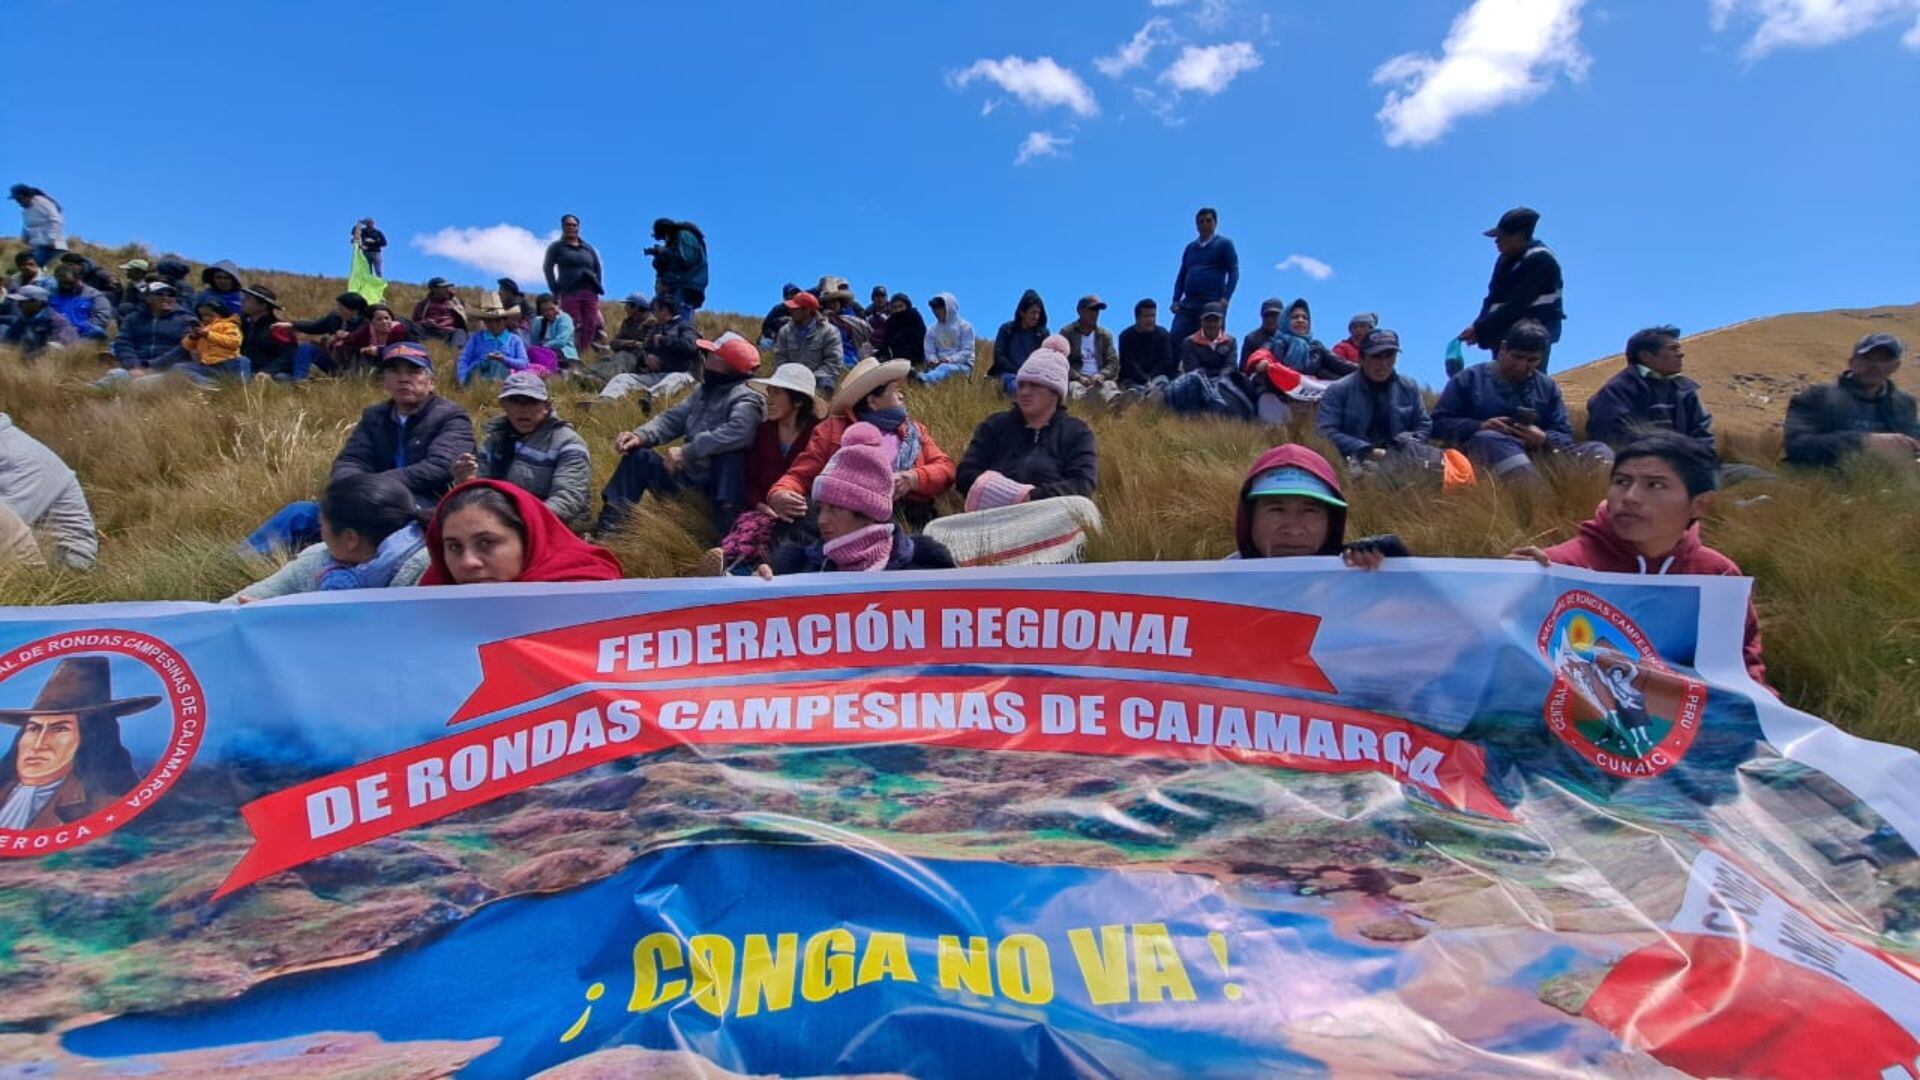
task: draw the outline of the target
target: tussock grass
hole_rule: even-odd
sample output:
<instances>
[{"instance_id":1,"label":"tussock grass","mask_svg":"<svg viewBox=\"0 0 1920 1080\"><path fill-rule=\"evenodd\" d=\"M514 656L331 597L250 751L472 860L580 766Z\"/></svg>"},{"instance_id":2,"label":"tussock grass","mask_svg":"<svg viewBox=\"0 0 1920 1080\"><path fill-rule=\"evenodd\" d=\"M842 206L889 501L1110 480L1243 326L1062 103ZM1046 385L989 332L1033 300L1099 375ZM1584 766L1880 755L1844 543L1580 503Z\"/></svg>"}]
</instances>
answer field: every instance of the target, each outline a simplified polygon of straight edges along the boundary
<instances>
[{"instance_id":1,"label":"tussock grass","mask_svg":"<svg viewBox=\"0 0 1920 1080\"><path fill-rule=\"evenodd\" d=\"M90 576L55 570L0 570L0 601L13 604L61 604L144 599L218 600L267 570L234 552L240 540L278 506L316 494L348 429L381 394L372 378L203 391L181 386L158 394L103 396L87 388L104 365L75 352L30 366L0 350L0 408L62 455L80 474L104 536L100 568ZM1913 745L1920 736L1920 483L1868 462L1838 475L1790 474L1726 491L1705 535L1756 578L1770 672L1787 700L1865 736ZM1209 559L1232 551L1232 507L1245 469L1259 452L1281 441L1302 441L1326 451L1308 428L1278 431L1249 424L1179 419L1156 407L1075 403L1100 439L1102 477L1097 497L1108 528L1090 547L1094 560ZM1396 531L1421 555L1483 557L1566 538L1604 495L1605 478L1589 470L1554 473L1544 490L1526 491L1486 482L1460 493L1356 484L1349 535ZM632 577L688 574L713 538L702 506L649 504L611 544ZM1006 401L985 383L945 383L909 391L909 408L957 460L975 426ZM593 449L596 487L616 464L610 440L644 418L633 401L583 414L572 408L581 394L560 392L558 411L577 425ZM248 280L269 283L301 317L324 310L342 285L337 279L249 271ZM1722 432L1727 457L1774 468L1781 445L1777 429ZM490 392L454 387L450 351L433 346L441 389L481 420L497 411ZM700 332L757 334L758 317L701 314ZM395 285L388 299L404 313L421 294L418 287ZM146 253L131 248L95 253L103 263Z\"/></svg>"}]
</instances>

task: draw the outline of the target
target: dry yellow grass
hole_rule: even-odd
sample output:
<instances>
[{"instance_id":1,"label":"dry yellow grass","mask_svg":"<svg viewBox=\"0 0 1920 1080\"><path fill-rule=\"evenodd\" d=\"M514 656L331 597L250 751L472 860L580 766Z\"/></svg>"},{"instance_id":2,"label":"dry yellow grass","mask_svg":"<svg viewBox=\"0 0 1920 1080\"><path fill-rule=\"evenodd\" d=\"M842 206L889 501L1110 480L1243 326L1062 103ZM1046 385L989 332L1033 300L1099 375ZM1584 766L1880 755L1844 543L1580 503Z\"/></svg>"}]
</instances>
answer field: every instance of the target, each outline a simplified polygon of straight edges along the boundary
<instances>
[{"instance_id":1,"label":"dry yellow grass","mask_svg":"<svg viewBox=\"0 0 1920 1080\"><path fill-rule=\"evenodd\" d=\"M86 387L102 365L81 355L28 367L12 354L0 353L0 408L66 458L83 479L104 536L101 567L93 574L17 570L0 573L0 600L24 605L142 599L219 599L263 572L233 552L238 542L276 507L316 493L348 428L380 392L370 379L102 397ZM1842 476L1787 476L1726 494L1706 536L1756 577L1772 677L1790 701L1869 737L1914 744L1920 739L1920 532L1915 526L1920 484L1865 464ZM1281 433L1247 424L1179 419L1148 405L1115 410L1079 405L1101 440L1102 478L1097 496L1108 526L1090 553L1098 560L1218 558L1232 549L1232 506L1244 469L1257 453L1284 438L1317 441L1303 430ZM1354 492L1353 533L1398 532L1421 555L1500 556L1516 545L1563 540L1601 498L1604 478L1577 471L1556 477L1548 490L1532 494L1485 484L1464 493L1371 489ZM611 544L635 577L686 574L713 539L698 506L654 504ZM957 459L976 424L1005 401L986 385L950 383L910 391L910 408ZM612 436L642 420L637 404L572 416L594 451L596 484L613 469ZM302 316L325 310L340 280L250 271L248 280L268 282ZM1777 432L1734 428L1723 437L1729 457L1769 466L1779 455ZM451 352L434 347L443 390L481 419L495 410L490 394L453 388ZM701 315L702 333L757 332L758 317ZM403 311L421 291L398 285L389 298ZM124 249L95 255L103 261L131 256Z\"/></svg>"}]
</instances>

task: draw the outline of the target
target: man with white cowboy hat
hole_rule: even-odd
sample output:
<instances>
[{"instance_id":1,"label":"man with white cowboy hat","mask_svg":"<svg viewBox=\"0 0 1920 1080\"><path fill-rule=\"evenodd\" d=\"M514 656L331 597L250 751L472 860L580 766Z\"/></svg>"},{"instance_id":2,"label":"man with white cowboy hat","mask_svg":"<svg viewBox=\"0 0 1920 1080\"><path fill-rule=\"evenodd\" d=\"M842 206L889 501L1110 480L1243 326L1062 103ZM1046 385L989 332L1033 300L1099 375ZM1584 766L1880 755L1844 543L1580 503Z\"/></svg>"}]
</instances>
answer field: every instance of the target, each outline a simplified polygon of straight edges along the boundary
<instances>
[{"instance_id":1,"label":"man with white cowboy hat","mask_svg":"<svg viewBox=\"0 0 1920 1080\"><path fill-rule=\"evenodd\" d=\"M846 278L828 275L822 278L815 293L821 301L823 315L841 335L843 364L851 368L862 357L872 355L871 340L873 336L872 326L861 314L850 284Z\"/></svg>"},{"instance_id":2,"label":"man with white cowboy hat","mask_svg":"<svg viewBox=\"0 0 1920 1080\"><path fill-rule=\"evenodd\" d=\"M933 500L953 486L957 468L951 457L938 447L925 425L909 417L904 396L905 384L912 367L906 360L882 361L869 357L852 368L831 401L828 418L818 425L804 450L769 491L767 505L775 515L790 521L805 515L813 482L837 449L846 429L856 422L870 422L883 433L894 462L895 493L909 522L918 527L934 517Z\"/></svg>"},{"instance_id":3,"label":"man with white cowboy hat","mask_svg":"<svg viewBox=\"0 0 1920 1080\"><path fill-rule=\"evenodd\" d=\"M0 830L53 828L86 817L133 788L139 779L120 737L119 718L149 710L161 702L160 696L112 697L109 660L98 655L62 659L28 708L0 710L0 723L19 729L7 756L0 760Z\"/></svg>"},{"instance_id":4,"label":"man with white cowboy hat","mask_svg":"<svg viewBox=\"0 0 1920 1080\"><path fill-rule=\"evenodd\" d=\"M525 341L508 328L508 321L519 314L518 308L504 308L497 293L488 293L475 315L482 325L482 329L470 335L457 361L456 370L457 383L465 387L474 376L498 380L515 371L526 370L531 362Z\"/></svg>"}]
</instances>

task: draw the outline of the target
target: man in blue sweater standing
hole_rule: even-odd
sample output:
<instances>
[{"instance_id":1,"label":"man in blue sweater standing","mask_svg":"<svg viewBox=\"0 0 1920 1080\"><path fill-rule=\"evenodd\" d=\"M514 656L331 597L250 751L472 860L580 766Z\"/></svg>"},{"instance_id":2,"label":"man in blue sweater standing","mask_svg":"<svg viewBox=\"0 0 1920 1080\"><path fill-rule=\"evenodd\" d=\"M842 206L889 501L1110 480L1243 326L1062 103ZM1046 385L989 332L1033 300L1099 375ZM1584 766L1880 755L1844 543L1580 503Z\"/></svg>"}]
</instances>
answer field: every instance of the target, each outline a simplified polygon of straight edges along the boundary
<instances>
[{"instance_id":1,"label":"man in blue sweater standing","mask_svg":"<svg viewBox=\"0 0 1920 1080\"><path fill-rule=\"evenodd\" d=\"M1239 262L1236 249L1230 239L1217 233L1218 214L1212 207L1203 207L1196 214L1197 238L1185 246L1173 291L1172 309L1174 316L1170 337L1177 344L1198 331L1202 310L1206 305L1217 302L1225 309L1232 297L1239 278Z\"/></svg>"}]
</instances>

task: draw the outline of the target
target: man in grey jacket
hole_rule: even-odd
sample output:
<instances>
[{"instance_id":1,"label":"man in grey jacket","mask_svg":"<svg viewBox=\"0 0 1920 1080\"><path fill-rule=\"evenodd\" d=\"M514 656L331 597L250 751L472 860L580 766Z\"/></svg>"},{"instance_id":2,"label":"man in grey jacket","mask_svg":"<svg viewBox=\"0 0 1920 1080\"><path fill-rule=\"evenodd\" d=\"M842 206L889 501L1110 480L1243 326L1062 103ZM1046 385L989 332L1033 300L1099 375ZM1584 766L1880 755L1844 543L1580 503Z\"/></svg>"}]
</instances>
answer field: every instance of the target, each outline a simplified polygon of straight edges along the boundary
<instances>
[{"instance_id":1,"label":"man in grey jacket","mask_svg":"<svg viewBox=\"0 0 1920 1080\"><path fill-rule=\"evenodd\" d=\"M691 394L635 431L620 433L613 446L624 457L602 493L603 509L593 530L597 536L618 530L636 504L649 490L662 499L689 489L704 493L712 504L717 531L727 533L744 500L745 455L765 414L765 398L746 382L760 366L759 351L743 338L728 332L718 341L698 341L703 360L702 383ZM681 438L683 443L661 452L654 448Z\"/></svg>"},{"instance_id":2,"label":"man in grey jacket","mask_svg":"<svg viewBox=\"0 0 1920 1080\"><path fill-rule=\"evenodd\" d=\"M512 483L543 501L563 522L576 529L586 526L591 506L591 463L587 443L571 426L554 414L546 383L533 372L515 372L507 377L498 396L504 414L489 421L483 431L477 454L466 454L455 460L452 472L455 485L480 477Z\"/></svg>"},{"instance_id":3,"label":"man in grey jacket","mask_svg":"<svg viewBox=\"0 0 1920 1080\"><path fill-rule=\"evenodd\" d=\"M7 414L0 412L0 503L30 529L41 530L51 541L58 564L77 570L92 570L98 557L97 533L87 499L72 469L49 448L18 428Z\"/></svg>"},{"instance_id":4,"label":"man in grey jacket","mask_svg":"<svg viewBox=\"0 0 1920 1080\"><path fill-rule=\"evenodd\" d=\"M839 331L821 315L821 304L814 294L802 291L787 299L784 306L790 311L789 321L782 325L775 335L773 364L799 363L814 372L820 392L830 395L845 367L843 344Z\"/></svg>"}]
</instances>

